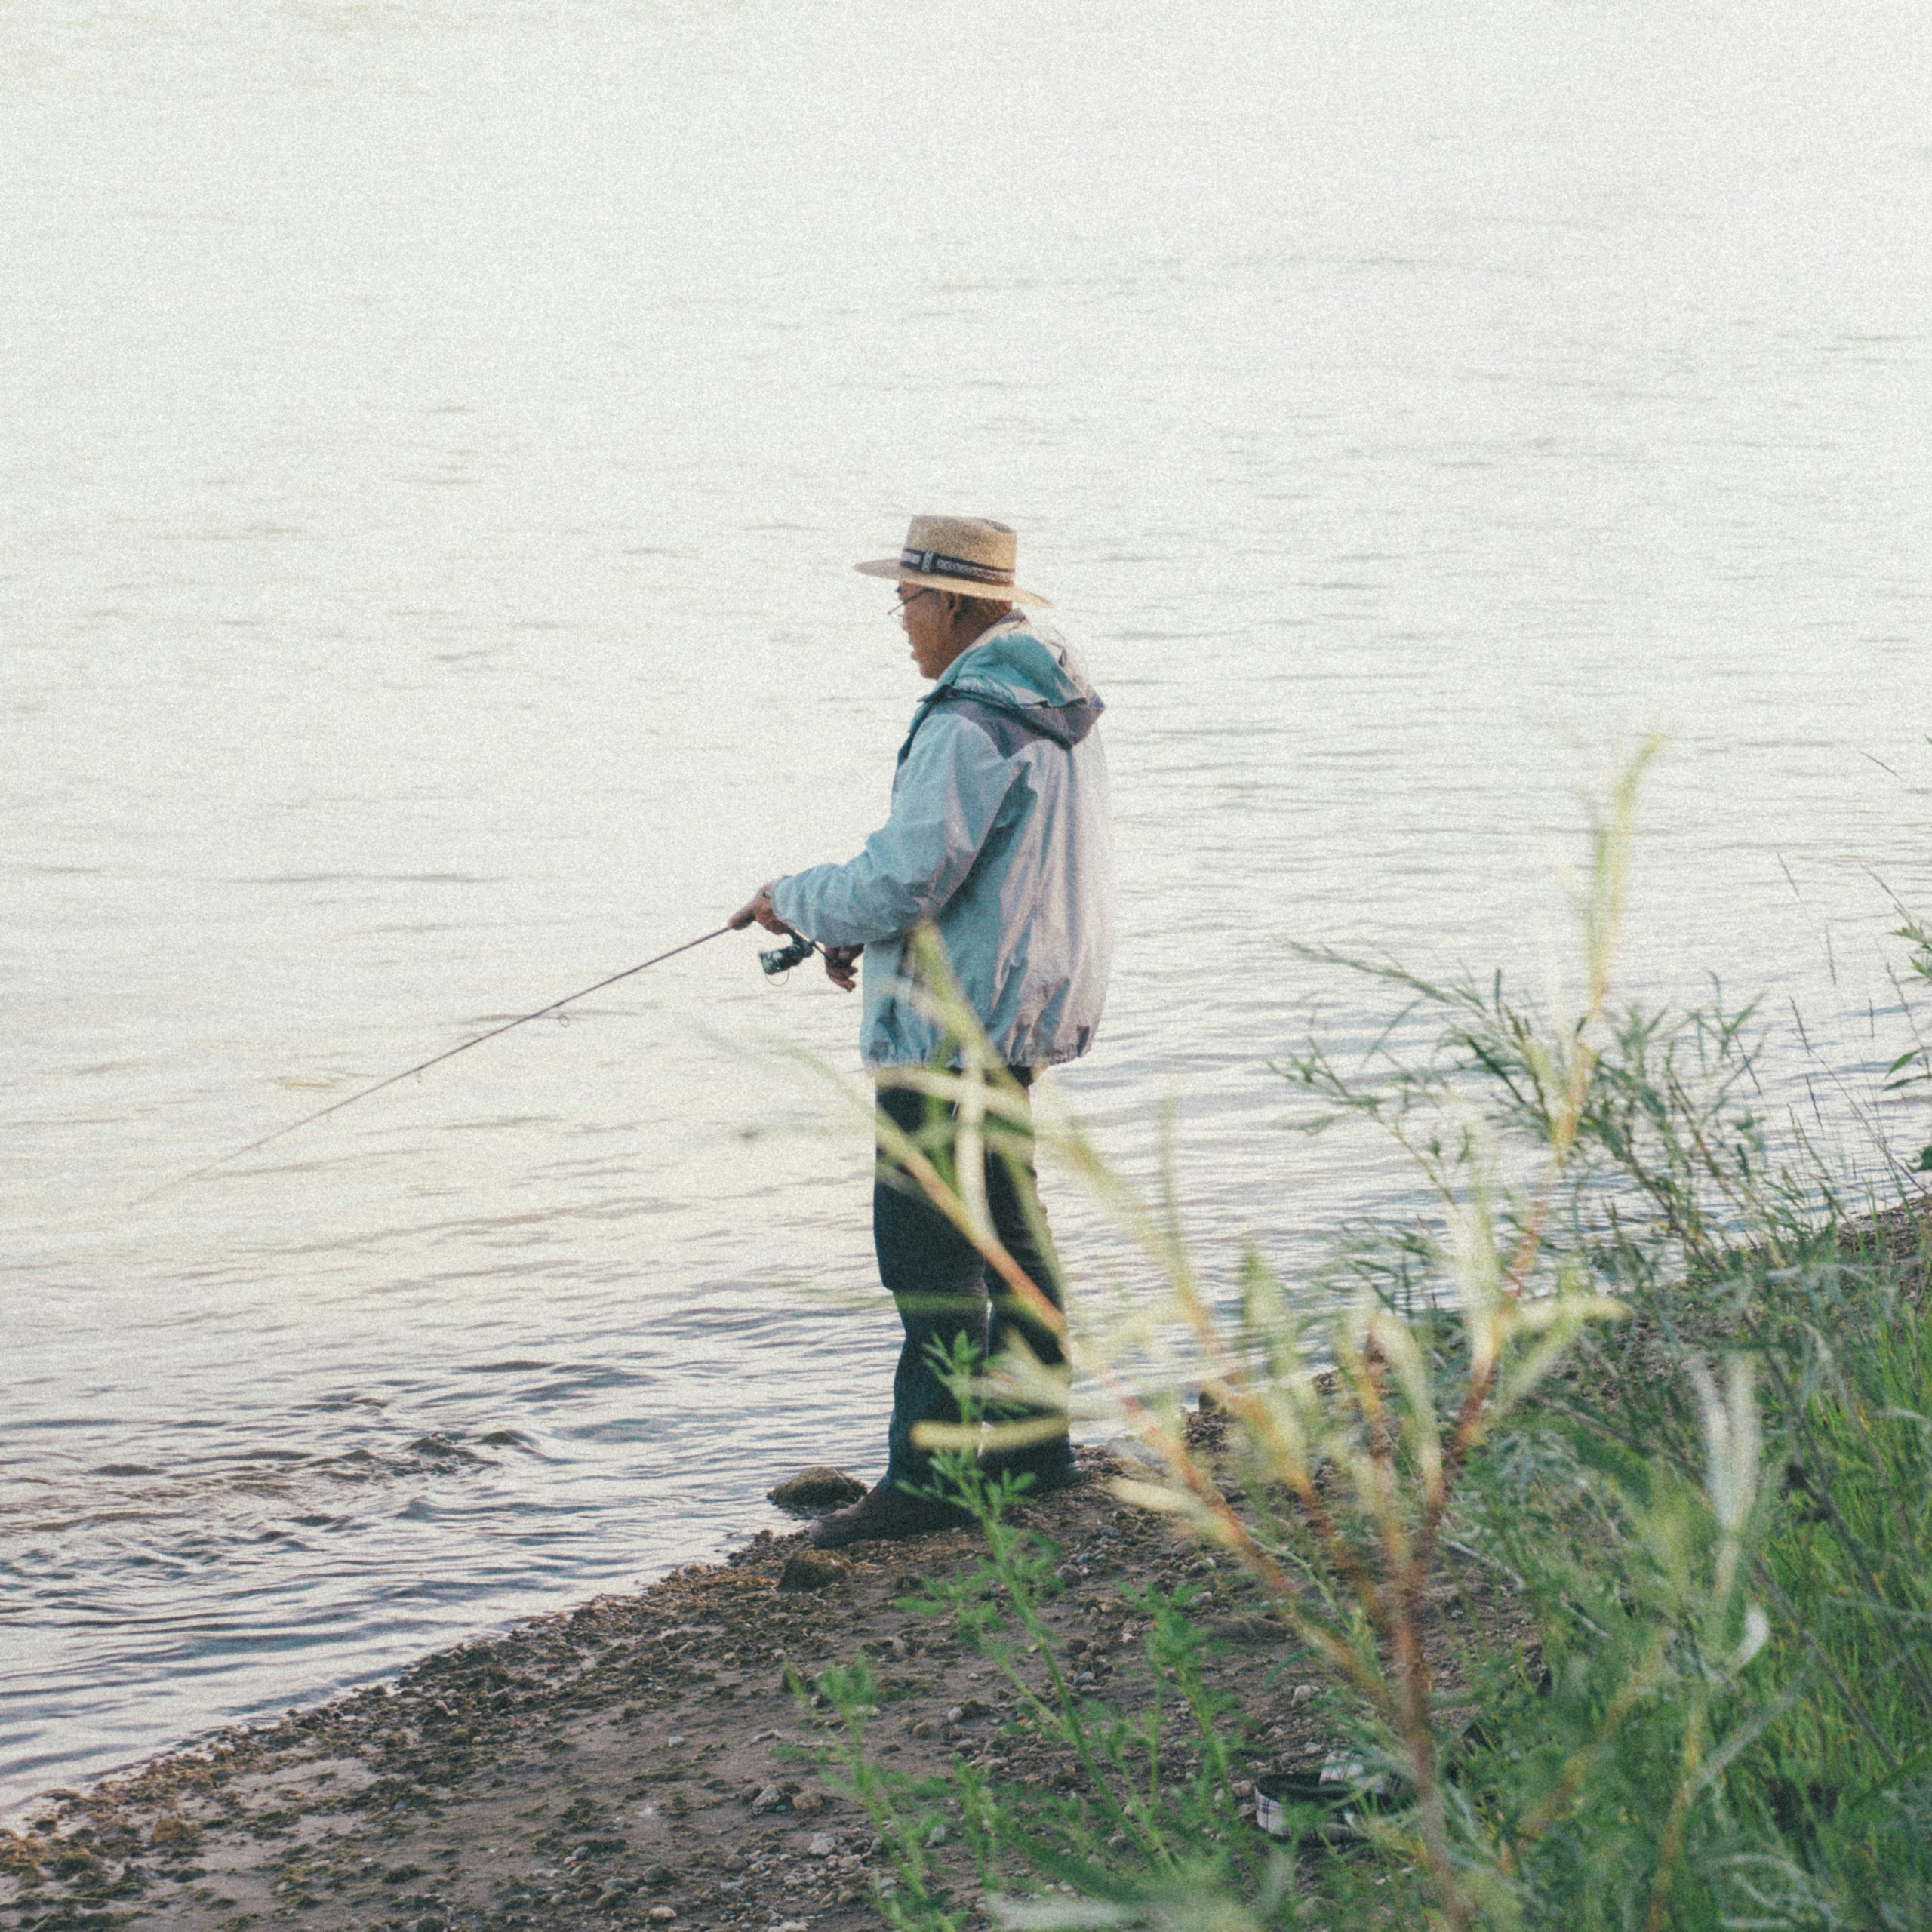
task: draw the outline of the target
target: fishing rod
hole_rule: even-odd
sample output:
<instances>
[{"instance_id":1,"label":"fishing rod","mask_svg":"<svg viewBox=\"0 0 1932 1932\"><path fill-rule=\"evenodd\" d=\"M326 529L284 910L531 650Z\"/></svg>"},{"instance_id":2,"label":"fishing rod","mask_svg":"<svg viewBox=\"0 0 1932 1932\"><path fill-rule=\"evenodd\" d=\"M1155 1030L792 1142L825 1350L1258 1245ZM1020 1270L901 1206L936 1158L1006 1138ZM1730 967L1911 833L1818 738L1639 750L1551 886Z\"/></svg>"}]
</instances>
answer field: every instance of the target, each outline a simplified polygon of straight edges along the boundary
<instances>
[{"instance_id":1,"label":"fishing rod","mask_svg":"<svg viewBox=\"0 0 1932 1932\"><path fill-rule=\"evenodd\" d=\"M503 1023L281 1127L140 1197L143 1201L204 1176L305 1127L518 1027L548 1016L672 958L706 944L735 928L728 924L676 946L541 1008ZM760 964L767 976L777 976L803 962L818 949L814 942L796 934L786 946L760 952Z\"/></svg>"}]
</instances>

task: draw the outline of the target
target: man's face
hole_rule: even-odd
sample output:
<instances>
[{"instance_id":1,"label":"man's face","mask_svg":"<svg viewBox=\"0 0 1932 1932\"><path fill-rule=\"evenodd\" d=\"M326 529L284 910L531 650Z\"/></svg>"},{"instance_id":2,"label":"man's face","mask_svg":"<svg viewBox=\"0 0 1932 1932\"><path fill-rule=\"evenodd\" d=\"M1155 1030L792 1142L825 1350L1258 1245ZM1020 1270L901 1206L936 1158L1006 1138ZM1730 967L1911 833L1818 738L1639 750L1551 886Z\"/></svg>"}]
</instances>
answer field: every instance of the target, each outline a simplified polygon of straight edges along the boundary
<instances>
[{"instance_id":1,"label":"man's face","mask_svg":"<svg viewBox=\"0 0 1932 1932\"><path fill-rule=\"evenodd\" d=\"M955 655L951 608L938 592L903 583L900 586L900 616L909 641L911 654L921 675L929 679L937 679L949 666Z\"/></svg>"}]
</instances>

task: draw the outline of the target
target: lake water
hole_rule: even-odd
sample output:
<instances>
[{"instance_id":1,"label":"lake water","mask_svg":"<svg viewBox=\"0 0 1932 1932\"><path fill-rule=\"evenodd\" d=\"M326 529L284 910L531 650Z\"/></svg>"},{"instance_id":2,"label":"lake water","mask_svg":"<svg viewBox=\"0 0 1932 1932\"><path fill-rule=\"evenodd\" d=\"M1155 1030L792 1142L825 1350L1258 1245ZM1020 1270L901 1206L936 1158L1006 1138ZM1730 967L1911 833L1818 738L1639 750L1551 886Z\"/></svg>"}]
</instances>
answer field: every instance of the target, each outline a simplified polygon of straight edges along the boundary
<instances>
[{"instance_id":1,"label":"lake water","mask_svg":"<svg viewBox=\"0 0 1932 1932\"><path fill-rule=\"evenodd\" d=\"M1345 1041L1379 1009L1287 949L1306 940L1543 973L1583 790L1647 729L1671 740L1647 790L1626 985L1695 992L1706 970L1804 1012L1819 1128L1837 1136L1900 1041L1882 934L1927 881L1932 153L1922 7L1769 0L1343 0L808 6L797 0L46 0L0 20L0 943L8 1021L0 1057L0 1804L394 1668L435 1644L706 1555L772 1519L763 1491L808 1459L876 1472L894 1328L871 1281L866 1138L785 1052L854 1064L854 1007L808 974L769 986L734 936L156 1200L146 1190L337 1095L715 924L769 875L851 851L878 819L916 681L881 585L851 574L928 507L1004 516L1103 689L1121 829L1122 946L1102 1043L1062 1088L1137 1171L1174 1094L1188 1213L1211 1267L1251 1232L1292 1272L1340 1211L1403 1199L1392 1164L1281 1131L1286 1096L1266 1067L1317 1001ZM1051 1202L1078 1268L1111 1267L1118 1244L1063 1190Z\"/></svg>"}]
</instances>

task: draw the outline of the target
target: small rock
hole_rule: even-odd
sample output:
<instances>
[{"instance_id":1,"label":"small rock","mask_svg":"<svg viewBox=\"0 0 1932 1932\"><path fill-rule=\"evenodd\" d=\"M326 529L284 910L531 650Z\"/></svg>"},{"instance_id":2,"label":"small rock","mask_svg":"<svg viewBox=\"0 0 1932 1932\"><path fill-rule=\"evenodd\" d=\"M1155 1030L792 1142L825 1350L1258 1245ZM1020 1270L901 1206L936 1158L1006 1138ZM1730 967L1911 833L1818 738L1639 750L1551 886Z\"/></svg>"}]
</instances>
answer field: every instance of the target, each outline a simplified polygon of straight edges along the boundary
<instances>
[{"instance_id":1,"label":"small rock","mask_svg":"<svg viewBox=\"0 0 1932 1932\"><path fill-rule=\"evenodd\" d=\"M829 1833L818 1833L811 1838L808 1847L808 1854L821 1858L832 1856L837 1850L836 1841Z\"/></svg>"},{"instance_id":2,"label":"small rock","mask_svg":"<svg viewBox=\"0 0 1932 1932\"><path fill-rule=\"evenodd\" d=\"M768 1500L777 1506L795 1514L814 1513L851 1503L867 1493L866 1486L842 1471L827 1466L811 1466L777 1484L768 1494Z\"/></svg>"},{"instance_id":3,"label":"small rock","mask_svg":"<svg viewBox=\"0 0 1932 1932\"><path fill-rule=\"evenodd\" d=\"M683 1734L675 1734L668 1737L666 1741L667 1748L676 1748L684 1746L687 1740Z\"/></svg>"},{"instance_id":4,"label":"small rock","mask_svg":"<svg viewBox=\"0 0 1932 1932\"><path fill-rule=\"evenodd\" d=\"M761 1813L777 1810L784 1804L784 1796L776 1785L767 1785L757 1792L752 1801L752 1808L755 1812Z\"/></svg>"},{"instance_id":5,"label":"small rock","mask_svg":"<svg viewBox=\"0 0 1932 1932\"><path fill-rule=\"evenodd\" d=\"M669 1866L660 1863L647 1868L638 1881L641 1885L655 1890L666 1889L675 1882L676 1874Z\"/></svg>"},{"instance_id":6,"label":"small rock","mask_svg":"<svg viewBox=\"0 0 1932 1932\"><path fill-rule=\"evenodd\" d=\"M755 1803L764 1787L755 1782L747 1783L741 1788L738 1794L740 1801L748 1804Z\"/></svg>"},{"instance_id":7,"label":"small rock","mask_svg":"<svg viewBox=\"0 0 1932 1932\"><path fill-rule=\"evenodd\" d=\"M1318 1695L1318 1686L1306 1684L1296 1687L1293 1693L1291 1701L1294 1706L1299 1706L1312 1700Z\"/></svg>"},{"instance_id":8,"label":"small rock","mask_svg":"<svg viewBox=\"0 0 1932 1932\"><path fill-rule=\"evenodd\" d=\"M934 1848L946 1844L949 1835L946 1826L942 1823L934 1826L925 1838L924 1844L928 1848Z\"/></svg>"},{"instance_id":9,"label":"small rock","mask_svg":"<svg viewBox=\"0 0 1932 1932\"><path fill-rule=\"evenodd\" d=\"M650 1907L647 1915L651 1921L659 1924L668 1924L675 1920L676 1915L675 1909L669 1906L661 1904Z\"/></svg>"},{"instance_id":10,"label":"small rock","mask_svg":"<svg viewBox=\"0 0 1932 1932\"><path fill-rule=\"evenodd\" d=\"M792 1801L794 1811L801 1815L814 1815L825 1807L826 1799L816 1792L801 1792L794 1795Z\"/></svg>"},{"instance_id":11,"label":"small rock","mask_svg":"<svg viewBox=\"0 0 1932 1932\"><path fill-rule=\"evenodd\" d=\"M842 1578L846 1574L846 1565L838 1558L808 1548L795 1552L787 1562L777 1585L779 1593L795 1593L818 1590Z\"/></svg>"},{"instance_id":12,"label":"small rock","mask_svg":"<svg viewBox=\"0 0 1932 1932\"><path fill-rule=\"evenodd\" d=\"M1266 1644L1277 1641L1286 1634L1281 1628L1261 1618L1242 1615L1217 1617L1208 1620L1204 1627L1210 1635L1229 1642L1247 1644Z\"/></svg>"}]
</instances>

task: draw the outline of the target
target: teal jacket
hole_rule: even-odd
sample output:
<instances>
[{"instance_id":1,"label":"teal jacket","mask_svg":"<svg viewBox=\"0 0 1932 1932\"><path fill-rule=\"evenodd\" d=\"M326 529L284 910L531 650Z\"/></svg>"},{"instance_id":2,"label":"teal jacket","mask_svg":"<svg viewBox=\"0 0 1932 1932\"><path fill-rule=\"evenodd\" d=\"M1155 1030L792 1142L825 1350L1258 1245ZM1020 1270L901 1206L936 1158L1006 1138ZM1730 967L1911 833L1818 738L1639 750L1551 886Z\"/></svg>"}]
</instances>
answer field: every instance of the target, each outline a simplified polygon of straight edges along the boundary
<instances>
[{"instance_id":1,"label":"teal jacket","mask_svg":"<svg viewBox=\"0 0 1932 1932\"><path fill-rule=\"evenodd\" d=\"M935 926L961 989L1007 1064L1038 1066L1075 1059L1091 1046L1102 1014L1112 950L1112 853L1106 764L1097 721L1103 706L1060 633L1035 616L1016 610L986 632L943 674L918 706L900 754L888 820L854 859L790 875L771 887L773 908L788 925L821 943L864 946L862 1053L869 1066L911 1065L931 1060L940 1044L933 1027L906 998L908 936L923 923Z\"/></svg>"}]
</instances>

